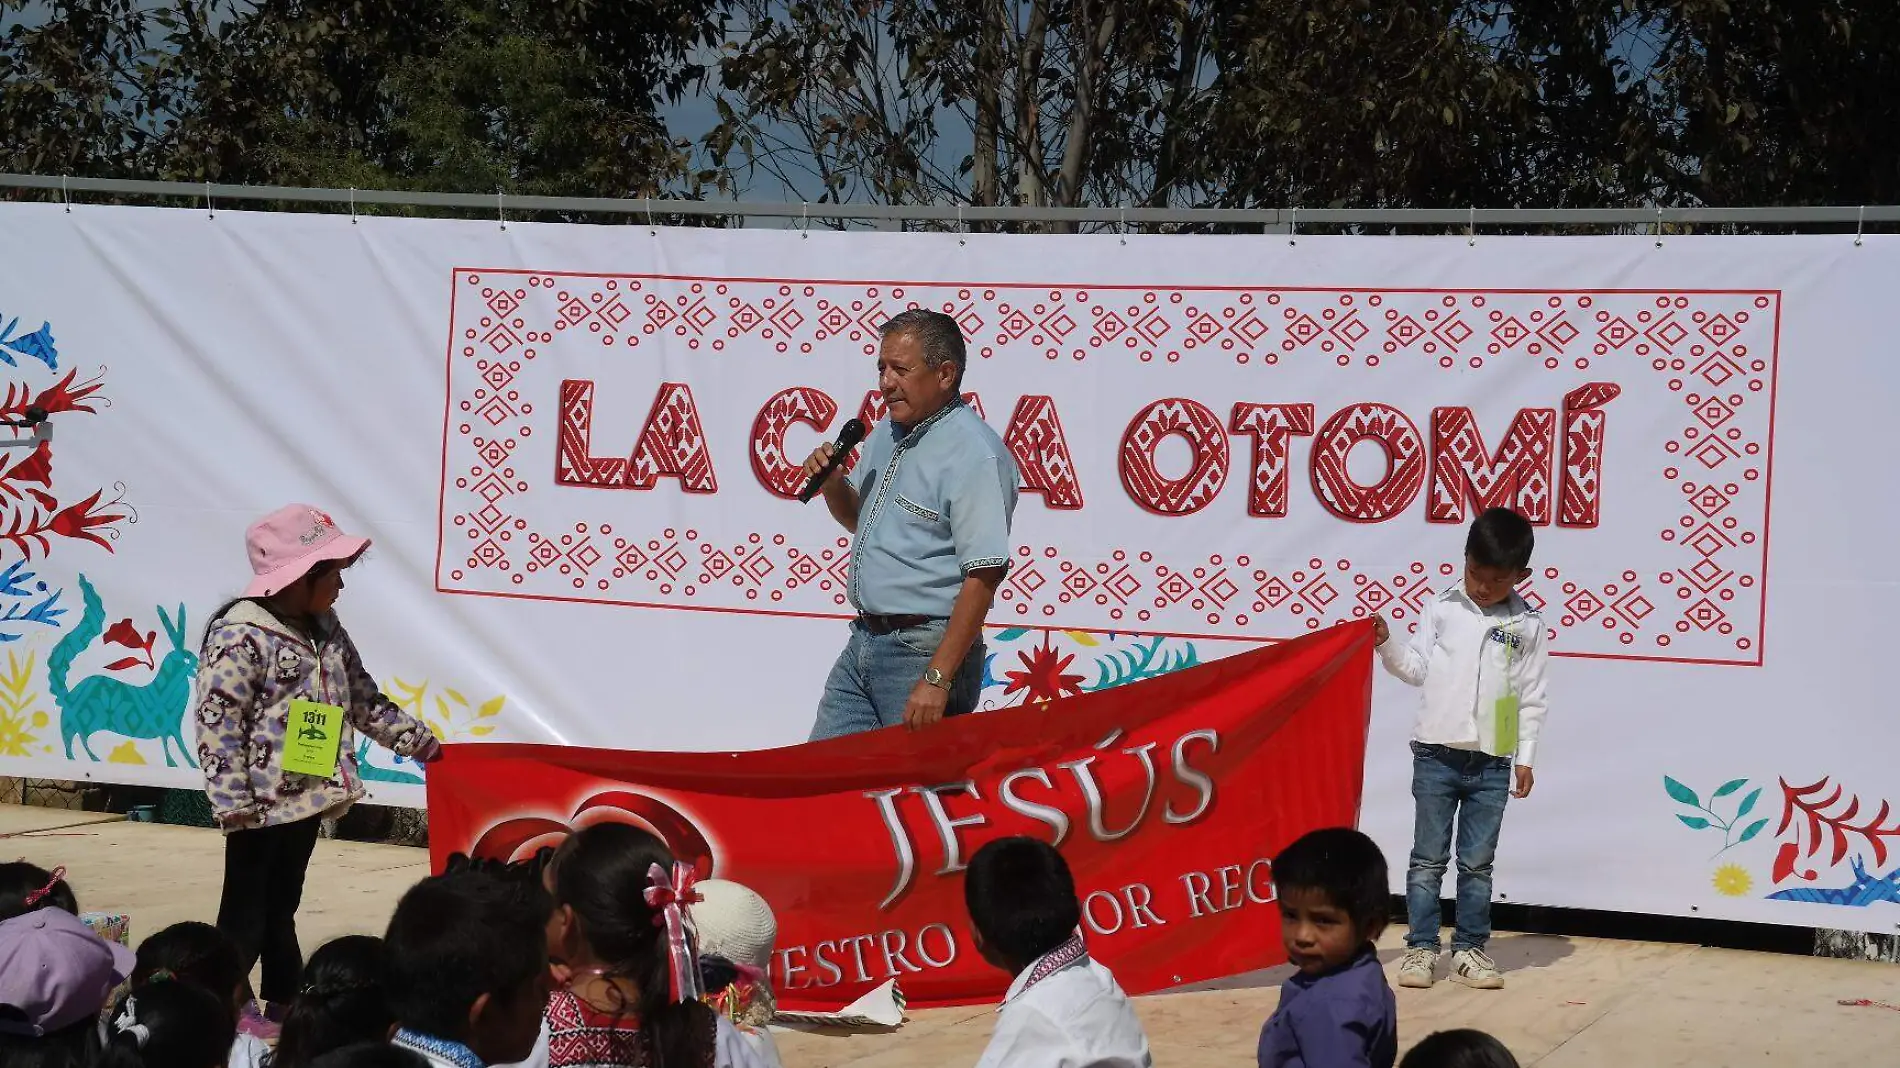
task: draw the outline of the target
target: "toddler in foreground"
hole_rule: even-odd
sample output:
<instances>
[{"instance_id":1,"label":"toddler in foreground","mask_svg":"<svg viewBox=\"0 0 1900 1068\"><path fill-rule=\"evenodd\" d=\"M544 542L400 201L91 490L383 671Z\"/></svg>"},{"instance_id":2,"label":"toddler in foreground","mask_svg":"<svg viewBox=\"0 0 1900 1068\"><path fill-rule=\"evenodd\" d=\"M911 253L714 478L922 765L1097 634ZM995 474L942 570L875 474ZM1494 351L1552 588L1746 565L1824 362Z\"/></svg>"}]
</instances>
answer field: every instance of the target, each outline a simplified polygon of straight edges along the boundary
<instances>
[{"instance_id":1,"label":"toddler in foreground","mask_svg":"<svg viewBox=\"0 0 1900 1068\"><path fill-rule=\"evenodd\" d=\"M462 870L421 880L402 896L384 936L384 979L389 1008L400 1027L391 1044L421 1055L433 1068L475 1068L523 1060L534 1048L548 998L548 898L538 885L482 870Z\"/></svg>"},{"instance_id":2,"label":"toddler in foreground","mask_svg":"<svg viewBox=\"0 0 1900 1068\"><path fill-rule=\"evenodd\" d=\"M642 1068L652 1065L728 1068L762 1068L761 1051L748 1044L729 1020L699 999L700 966L692 939L673 945L667 932L684 927L696 894L686 885L689 875L657 837L631 825L603 822L569 835L542 873L553 908L547 927L549 953L561 978L546 1006L546 1064L551 1068Z\"/></svg>"},{"instance_id":3,"label":"toddler in foreground","mask_svg":"<svg viewBox=\"0 0 1900 1068\"><path fill-rule=\"evenodd\" d=\"M97 1019L112 992L133 970L134 955L123 946L103 940L72 913L77 906L59 874L21 864L0 881L0 943L0 1065L15 1068L80 1068L97 1059L100 1042Z\"/></svg>"},{"instance_id":4,"label":"toddler in foreground","mask_svg":"<svg viewBox=\"0 0 1900 1068\"><path fill-rule=\"evenodd\" d=\"M91 1068L227 1068L237 1031L235 1011L226 1001L208 989L187 980L160 980L122 999L110 1022L110 1034Z\"/></svg>"},{"instance_id":5,"label":"toddler in foreground","mask_svg":"<svg viewBox=\"0 0 1900 1068\"><path fill-rule=\"evenodd\" d=\"M262 1038L244 1032L241 1023L247 1007L253 1004L240 948L230 936L210 924L186 920L154 933L140 944L127 990L138 995L156 983L179 982L197 985L230 1007L237 1030L229 1050L226 1068L264 1068L271 1063L271 1050Z\"/></svg>"},{"instance_id":6,"label":"toddler in foreground","mask_svg":"<svg viewBox=\"0 0 1900 1068\"><path fill-rule=\"evenodd\" d=\"M289 1007L270 1068L309 1068L314 1060L332 1051L363 1043L387 1042L396 1024L384 990L385 955L382 938L354 934L335 939L318 949L307 961L302 978L304 984Z\"/></svg>"},{"instance_id":7,"label":"toddler in foreground","mask_svg":"<svg viewBox=\"0 0 1900 1068\"><path fill-rule=\"evenodd\" d=\"M1400 1063L1400 1068L1520 1068L1518 1061L1502 1043L1491 1035L1473 1029L1455 1029L1433 1033L1413 1047Z\"/></svg>"},{"instance_id":8,"label":"toddler in foreground","mask_svg":"<svg viewBox=\"0 0 1900 1068\"><path fill-rule=\"evenodd\" d=\"M1372 945L1387 925L1387 865L1375 842L1357 830L1336 828L1311 832L1290 845L1272 860L1273 880L1281 911L1282 935L1289 960L1299 971L1282 985L1280 1004L1260 1033L1258 1068L1392 1068L1396 1059L1396 1001Z\"/></svg>"},{"instance_id":9,"label":"toddler in foreground","mask_svg":"<svg viewBox=\"0 0 1900 1068\"><path fill-rule=\"evenodd\" d=\"M1144 1030L1110 970L1090 959L1079 930L1081 911L1071 874L1061 854L1048 844L1025 836L990 841L972 857L965 878L965 896L982 958L1014 976L1001 1007L995 1032L977 1067L1150 1068L1152 1060Z\"/></svg>"}]
</instances>

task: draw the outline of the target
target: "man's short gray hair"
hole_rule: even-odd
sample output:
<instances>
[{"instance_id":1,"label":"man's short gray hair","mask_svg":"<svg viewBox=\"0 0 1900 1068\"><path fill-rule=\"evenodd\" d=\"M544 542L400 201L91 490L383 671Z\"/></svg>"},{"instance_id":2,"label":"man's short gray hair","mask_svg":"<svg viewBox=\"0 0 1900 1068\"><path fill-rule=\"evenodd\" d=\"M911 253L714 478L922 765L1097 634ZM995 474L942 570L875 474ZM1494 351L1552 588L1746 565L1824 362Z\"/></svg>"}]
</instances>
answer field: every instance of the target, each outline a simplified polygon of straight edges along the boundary
<instances>
[{"instance_id":1,"label":"man's short gray hair","mask_svg":"<svg viewBox=\"0 0 1900 1068\"><path fill-rule=\"evenodd\" d=\"M907 333L919 343L927 367L935 368L946 362L954 363L957 368L956 386L960 386L967 363L967 347L959 325L952 317L942 312L920 308L911 308L896 315L880 327L880 337L887 337L896 333Z\"/></svg>"}]
</instances>

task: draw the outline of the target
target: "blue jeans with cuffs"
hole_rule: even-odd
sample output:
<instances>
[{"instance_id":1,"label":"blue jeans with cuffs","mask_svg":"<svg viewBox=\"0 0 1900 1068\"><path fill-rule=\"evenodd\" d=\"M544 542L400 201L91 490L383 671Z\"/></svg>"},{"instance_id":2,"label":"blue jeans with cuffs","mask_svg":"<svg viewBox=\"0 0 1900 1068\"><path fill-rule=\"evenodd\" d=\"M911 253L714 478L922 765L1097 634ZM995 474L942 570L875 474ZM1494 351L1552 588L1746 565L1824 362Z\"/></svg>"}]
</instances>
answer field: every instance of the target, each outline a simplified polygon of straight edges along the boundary
<instances>
[{"instance_id":1,"label":"blue jeans with cuffs","mask_svg":"<svg viewBox=\"0 0 1900 1068\"><path fill-rule=\"evenodd\" d=\"M1415 835L1407 875L1408 948L1440 949L1441 888L1451 855L1456 820L1456 923L1451 949L1483 949L1490 938L1493 864L1512 779L1512 758L1413 741L1413 794L1416 805Z\"/></svg>"}]
</instances>

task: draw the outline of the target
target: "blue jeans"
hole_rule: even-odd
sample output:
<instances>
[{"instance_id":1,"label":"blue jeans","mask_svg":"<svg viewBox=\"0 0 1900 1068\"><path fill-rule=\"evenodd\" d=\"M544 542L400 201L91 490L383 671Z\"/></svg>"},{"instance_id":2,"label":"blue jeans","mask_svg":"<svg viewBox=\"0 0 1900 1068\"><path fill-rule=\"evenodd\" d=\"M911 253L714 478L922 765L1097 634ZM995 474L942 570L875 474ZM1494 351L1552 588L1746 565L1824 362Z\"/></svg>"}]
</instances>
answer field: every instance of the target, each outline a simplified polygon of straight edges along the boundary
<instances>
[{"instance_id":1,"label":"blue jeans","mask_svg":"<svg viewBox=\"0 0 1900 1068\"><path fill-rule=\"evenodd\" d=\"M1441 889L1451 852L1454 821L1456 816L1456 922L1452 950L1483 949L1491 934L1490 914L1493 864L1512 777L1511 758L1414 742L1413 794L1416 804L1415 836L1408 869L1406 898L1409 928L1407 947L1440 949Z\"/></svg>"},{"instance_id":2,"label":"blue jeans","mask_svg":"<svg viewBox=\"0 0 1900 1068\"><path fill-rule=\"evenodd\" d=\"M872 634L855 620L850 625L850 638L828 676L810 739L814 741L902 724L906 704L942 640L948 621L940 619L881 635ZM946 717L974 712L982 686L986 648L980 639L973 644L951 679Z\"/></svg>"}]
</instances>

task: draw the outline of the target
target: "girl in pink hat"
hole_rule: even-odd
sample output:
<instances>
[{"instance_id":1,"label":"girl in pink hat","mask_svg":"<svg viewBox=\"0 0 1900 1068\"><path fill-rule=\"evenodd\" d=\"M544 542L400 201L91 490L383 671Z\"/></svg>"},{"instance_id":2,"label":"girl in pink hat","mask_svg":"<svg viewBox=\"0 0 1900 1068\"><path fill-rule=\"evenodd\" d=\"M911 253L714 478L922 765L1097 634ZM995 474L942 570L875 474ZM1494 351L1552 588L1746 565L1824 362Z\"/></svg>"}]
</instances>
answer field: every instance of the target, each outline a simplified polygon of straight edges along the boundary
<instances>
[{"instance_id":1,"label":"girl in pink hat","mask_svg":"<svg viewBox=\"0 0 1900 1068\"><path fill-rule=\"evenodd\" d=\"M290 505L251 525L246 541L255 577L241 596L213 615L204 639L196 698L197 751L211 805L226 838L224 884L217 925L238 943L248 969L262 957L260 995L266 1002L287 1003L298 990L303 964L294 921L322 817L339 815L365 793L355 767L354 732L361 731L393 751L426 764L438 758L441 746L428 727L386 699L333 610L347 569L369 548L369 540L344 534L326 513L306 505Z\"/></svg>"}]
</instances>

